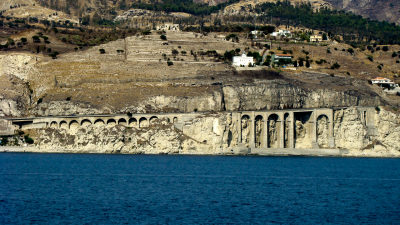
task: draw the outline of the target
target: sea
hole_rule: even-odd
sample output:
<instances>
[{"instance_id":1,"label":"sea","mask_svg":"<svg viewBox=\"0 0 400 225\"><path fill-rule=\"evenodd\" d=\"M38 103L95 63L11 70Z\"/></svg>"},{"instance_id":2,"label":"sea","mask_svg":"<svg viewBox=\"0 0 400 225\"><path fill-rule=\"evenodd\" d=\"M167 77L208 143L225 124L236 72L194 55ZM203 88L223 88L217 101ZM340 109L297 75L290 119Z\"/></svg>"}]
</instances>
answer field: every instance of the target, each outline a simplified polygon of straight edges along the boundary
<instances>
[{"instance_id":1,"label":"sea","mask_svg":"<svg viewBox=\"0 0 400 225\"><path fill-rule=\"evenodd\" d=\"M229 156L169 155L124 155L102 154L45 154L23 153L0 153L0 224L400 224L400 159L388 158L293 157Z\"/></svg>"}]
</instances>

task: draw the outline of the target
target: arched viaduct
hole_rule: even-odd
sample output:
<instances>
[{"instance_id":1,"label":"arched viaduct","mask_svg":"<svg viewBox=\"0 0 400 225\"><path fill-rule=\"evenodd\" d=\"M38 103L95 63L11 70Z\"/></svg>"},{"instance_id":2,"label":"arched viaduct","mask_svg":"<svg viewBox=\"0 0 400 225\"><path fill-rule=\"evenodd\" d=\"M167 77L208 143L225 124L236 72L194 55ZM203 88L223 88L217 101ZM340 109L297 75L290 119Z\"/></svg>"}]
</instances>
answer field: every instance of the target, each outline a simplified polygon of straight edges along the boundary
<instances>
[{"instance_id":1,"label":"arched viaduct","mask_svg":"<svg viewBox=\"0 0 400 225\"><path fill-rule=\"evenodd\" d=\"M286 148L290 149L297 148L296 143L296 138L298 135L300 125L307 131L302 135L308 140L312 141L312 148L319 148L318 143L319 132L318 125L320 122L325 128L327 139L326 147L335 148L334 135L334 111L337 109L325 108L318 108L316 109L294 109L280 110L248 111L232 112L232 122L236 124L237 139L237 143L246 145L252 148ZM149 126L156 119L166 118L175 125L175 127L182 130L184 125L191 125L191 120L205 113L160 113L158 114L133 114L132 116L122 115L88 115L43 117L27 118L9 119L10 124L14 125L14 129L19 129L42 128L48 127L60 129L74 129L87 126L91 124L95 125L98 124L109 126L113 126L119 124L131 127L143 128ZM372 107L358 107L362 123L367 127L368 135L376 135L376 129L374 126L374 119L375 109Z\"/></svg>"}]
</instances>

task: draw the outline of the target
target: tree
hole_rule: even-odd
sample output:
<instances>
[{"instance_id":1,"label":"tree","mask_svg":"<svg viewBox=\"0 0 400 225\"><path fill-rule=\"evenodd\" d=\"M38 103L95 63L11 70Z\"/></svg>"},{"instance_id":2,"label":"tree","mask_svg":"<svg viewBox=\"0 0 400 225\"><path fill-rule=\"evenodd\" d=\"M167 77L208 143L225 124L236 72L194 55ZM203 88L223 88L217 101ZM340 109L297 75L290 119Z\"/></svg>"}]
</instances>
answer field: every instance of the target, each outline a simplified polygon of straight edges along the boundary
<instances>
[{"instance_id":1,"label":"tree","mask_svg":"<svg viewBox=\"0 0 400 225\"><path fill-rule=\"evenodd\" d=\"M331 66L331 69L334 69L332 70L340 68L340 65L336 62Z\"/></svg>"},{"instance_id":2,"label":"tree","mask_svg":"<svg viewBox=\"0 0 400 225\"><path fill-rule=\"evenodd\" d=\"M294 67L297 67L298 65L297 61L296 59L293 63Z\"/></svg>"},{"instance_id":3,"label":"tree","mask_svg":"<svg viewBox=\"0 0 400 225\"><path fill-rule=\"evenodd\" d=\"M306 67L309 68L310 66L310 61L308 60L306 60Z\"/></svg>"},{"instance_id":4,"label":"tree","mask_svg":"<svg viewBox=\"0 0 400 225\"><path fill-rule=\"evenodd\" d=\"M399 55L395 52L393 52L392 55L392 57L397 57Z\"/></svg>"},{"instance_id":5,"label":"tree","mask_svg":"<svg viewBox=\"0 0 400 225\"><path fill-rule=\"evenodd\" d=\"M167 61L167 65L169 66L173 65L173 62L171 61Z\"/></svg>"},{"instance_id":6,"label":"tree","mask_svg":"<svg viewBox=\"0 0 400 225\"><path fill-rule=\"evenodd\" d=\"M39 36L36 36L36 35L32 37L34 43L36 43L40 42L40 40Z\"/></svg>"},{"instance_id":7,"label":"tree","mask_svg":"<svg viewBox=\"0 0 400 225\"><path fill-rule=\"evenodd\" d=\"M27 38L22 38L20 39L23 44L25 44L27 42Z\"/></svg>"},{"instance_id":8,"label":"tree","mask_svg":"<svg viewBox=\"0 0 400 225\"><path fill-rule=\"evenodd\" d=\"M385 52L389 50L388 46L383 46L382 49L382 51L386 51Z\"/></svg>"},{"instance_id":9,"label":"tree","mask_svg":"<svg viewBox=\"0 0 400 225\"><path fill-rule=\"evenodd\" d=\"M105 50L103 49L99 49L100 54L105 54Z\"/></svg>"},{"instance_id":10,"label":"tree","mask_svg":"<svg viewBox=\"0 0 400 225\"><path fill-rule=\"evenodd\" d=\"M348 48L347 51L352 55L354 53L354 49L352 48Z\"/></svg>"},{"instance_id":11,"label":"tree","mask_svg":"<svg viewBox=\"0 0 400 225\"><path fill-rule=\"evenodd\" d=\"M178 50L174 49L172 51L172 55L175 56L179 54Z\"/></svg>"},{"instance_id":12,"label":"tree","mask_svg":"<svg viewBox=\"0 0 400 225\"><path fill-rule=\"evenodd\" d=\"M303 60L299 60L299 67L303 67L304 65L304 61Z\"/></svg>"},{"instance_id":13,"label":"tree","mask_svg":"<svg viewBox=\"0 0 400 225\"><path fill-rule=\"evenodd\" d=\"M162 35L160 36L161 40L167 40L167 39L166 35Z\"/></svg>"}]
</instances>

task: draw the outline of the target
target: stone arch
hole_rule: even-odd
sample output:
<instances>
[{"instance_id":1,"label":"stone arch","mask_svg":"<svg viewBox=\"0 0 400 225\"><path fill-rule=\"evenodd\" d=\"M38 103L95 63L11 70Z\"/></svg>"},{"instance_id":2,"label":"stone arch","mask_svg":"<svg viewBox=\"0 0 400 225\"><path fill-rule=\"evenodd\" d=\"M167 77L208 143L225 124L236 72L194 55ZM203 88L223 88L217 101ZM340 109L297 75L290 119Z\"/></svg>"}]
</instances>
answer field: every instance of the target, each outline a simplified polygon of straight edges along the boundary
<instances>
[{"instance_id":1,"label":"stone arch","mask_svg":"<svg viewBox=\"0 0 400 225\"><path fill-rule=\"evenodd\" d=\"M173 123L178 123L178 118L176 117L173 118Z\"/></svg>"},{"instance_id":2,"label":"stone arch","mask_svg":"<svg viewBox=\"0 0 400 225\"><path fill-rule=\"evenodd\" d=\"M151 124L155 121L153 120L156 120L159 118L157 116L152 116L149 121L150 125Z\"/></svg>"},{"instance_id":3,"label":"stone arch","mask_svg":"<svg viewBox=\"0 0 400 225\"><path fill-rule=\"evenodd\" d=\"M94 125L98 126L103 125L105 124L104 120L100 119L96 119L98 120L95 120Z\"/></svg>"},{"instance_id":4,"label":"stone arch","mask_svg":"<svg viewBox=\"0 0 400 225\"><path fill-rule=\"evenodd\" d=\"M241 123L242 143L246 145L247 146L249 146L250 142L250 131L251 127L250 120L250 116L245 114L241 118Z\"/></svg>"},{"instance_id":5,"label":"stone arch","mask_svg":"<svg viewBox=\"0 0 400 225\"><path fill-rule=\"evenodd\" d=\"M89 119L85 119L81 121L81 125L82 127L86 127L92 124L92 123Z\"/></svg>"},{"instance_id":6,"label":"stone arch","mask_svg":"<svg viewBox=\"0 0 400 225\"><path fill-rule=\"evenodd\" d=\"M50 128L52 128L57 129L58 127L58 125L56 121L52 121L50 124Z\"/></svg>"},{"instance_id":7,"label":"stone arch","mask_svg":"<svg viewBox=\"0 0 400 225\"><path fill-rule=\"evenodd\" d=\"M318 116L317 121L316 127L317 129L317 142L319 146L320 147L324 148L328 148L329 146L329 127L328 122L329 124L329 119L327 115L323 114L322 114Z\"/></svg>"},{"instance_id":8,"label":"stone arch","mask_svg":"<svg viewBox=\"0 0 400 225\"><path fill-rule=\"evenodd\" d=\"M290 127L289 118L290 120L289 115L289 113L285 113L284 116L284 121L283 119L284 125L284 148L288 148L289 146L289 133Z\"/></svg>"},{"instance_id":9,"label":"stone arch","mask_svg":"<svg viewBox=\"0 0 400 225\"><path fill-rule=\"evenodd\" d=\"M115 126L116 124L116 120L114 119L108 119L107 122L107 126Z\"/></svg>"},{"instance_id":10,"label":"stone arch","mask_svg":"<svg viewBox=\"0 0 400 225\"><path fill-rule=\"evenodd\" d=\"M69 124L69 129L71 130L75 130L79 128L79 125L78 121L74 120L72 120Z\"/></svg>"},{"instance_id":11,"label":"stone arch","mask_svg":"<svg viewBox=\"0 0 400 225\"><path fill-rule=\"evenodd\" d=\"M137 119L135 118L130 118L128 122L129 122L128 126L133 127L137 127L138 123L137 125Z\"/></svg>"},{"instance_id":12,"label":"stone arch","mask_svg":"<svg viewBox=\"0 0 400 225\"><path fill-rule=\"evenodd\" d=\"M279 116L276 114L271 114L268 118L268 122L267 120L268 126L268 147L271 148L279 148L279 124L278 126L279 120Z\"/></svg>"},{"instance_id":13,"label":"stone arch","mask_svg":"<svg viewBox=\"0 0 400 225\"><path fill-rule=\"evenodd\" d=\"M147 118L143 117L142 116L139 120L139 128L146 127L148 126L148 122Z\"/></svg>"},{"instance_id":14,"label":"stone arch","mask_svg":"<svg viewBox=\"0 0 400 225\"><path fill-rule=\"evenodd\" d=\"M127 124L127 123L126 119L122 118L121 118L118 120L118 124L126 126Z\"/></svg>"},{"instance_id":15,"label":"stone arch","mask_svg":"<svg viewBox=\"0 0 400 225\"><path fill-rule=\"evenodd\" d=\"M262 147L264 146L263 139L264 134L263 129L263 117L261 115L257 115L255 118L255 147L258 148Z\"/></svg>"},{"instance_id":16,"label":"stone arch","mask_svg":"<svg viewBox=\"0 0 400 225\"><path fill-rule=\"evenodd\" d=\"M313 125L312 120L312 112L297 112L295 113L294 114L294 147L297 148L312 148L312 141L313 137L311 136L313 132L312 133L312 129L311 129Z\"/></svg>"},{"instance_id":17,"label":"stone arch","mask_svg":"<svg viewBox=\"0 0 400 225\"><path fill-rule=\"evenodd\" d=\"M66 121L61 121L59 125L60 129L68 129L68 125Z\"/></svg>"}]
</instances>

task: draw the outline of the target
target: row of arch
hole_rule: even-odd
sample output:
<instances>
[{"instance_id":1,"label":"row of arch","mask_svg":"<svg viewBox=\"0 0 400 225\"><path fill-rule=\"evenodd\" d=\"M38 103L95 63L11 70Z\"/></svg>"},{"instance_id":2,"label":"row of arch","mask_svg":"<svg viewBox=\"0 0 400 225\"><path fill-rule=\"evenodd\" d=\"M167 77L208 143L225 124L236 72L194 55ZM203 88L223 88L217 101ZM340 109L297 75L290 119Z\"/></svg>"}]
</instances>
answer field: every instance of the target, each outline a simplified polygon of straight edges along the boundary
<instances>
[{"instance_id":1,"label":"row of arch","mask_svg":"<svg viewBox=\"0 0 400 225\"><path fill-rule=\"evenodd\" d=\"M311 112L306 113L299 113L297 117L293 114L285 113L280 115L274 113L266 116L267 120L264 120L264 116L260 115L254 115L254 120L253 122L248 114L241 115L241 121L240 140L243 144L248 145L254 144L255 149L263 147L270 148L294 148L295 146L296 138L304 138L298 130L301 129L303 122L303 116L308 117L304 120L309 120L313 121L311 118ZM307 135L315 135L315 136L315 140L324 145L328 145L328 128L329 118L325 114L321 114L317 117L314 129L315 129L315 133L309 128L307 131ZM250 124L254 122L254 124Z\"/></svg>"},{"instance_id":2,"label":"row of arch","mask_svg":"<svg viewBox=\"0 0 400 225\"><path fill-rule=\"evenodd\" d=\"M154 121L158 119L158 117L157 116L153 116L149 118L149 119L145 117L141 117L138 121L136 118L121 118L117 119L113 118L105 119L101 119L101 118L93 120L87 119L77 120L73 120L68 122L65 120L59 121L61 122L53 121L50 123L49 127L53 128L74 129L81 127L86 127L93 124L95 125L102 126L109 126L122 125L132 127L138 127L140 128L147 127L153 123ZM178 119L177 117L173 117L171 122L176 123L178 123Z\"/></svg>"}]
</instances>

